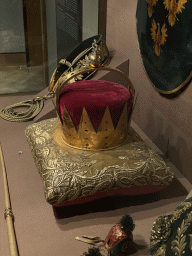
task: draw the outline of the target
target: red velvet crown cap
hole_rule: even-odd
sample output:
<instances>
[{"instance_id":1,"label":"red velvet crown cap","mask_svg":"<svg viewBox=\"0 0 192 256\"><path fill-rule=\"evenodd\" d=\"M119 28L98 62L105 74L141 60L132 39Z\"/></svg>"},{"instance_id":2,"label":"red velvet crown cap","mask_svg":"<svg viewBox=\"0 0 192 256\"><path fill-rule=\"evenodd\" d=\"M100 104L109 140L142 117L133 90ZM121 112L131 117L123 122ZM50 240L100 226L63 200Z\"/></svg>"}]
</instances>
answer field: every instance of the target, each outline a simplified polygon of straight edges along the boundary
<instances>
[{"instance_id":1,"label":"red velvet crown cap","mask_svg":"<svg viewBox=\"0 0 192 256\"><path fill-rule=\"evenodd\" d=\"M58 100L58 110L61 120L63 120L64 110L64 106L66 107L69 113L76 128L78 127L82 114L83 108L85 108L92 122L95 129L98 129L103 116L105 110L108 105L110 112L112 120L114 127L116 127L124 107L127 102L128 117L131 113L132 107L132 97L128 89L122 85L112 82L105 81L99 80L83 80L64 86L59 95Z\"/></svg>"}]
</instances>

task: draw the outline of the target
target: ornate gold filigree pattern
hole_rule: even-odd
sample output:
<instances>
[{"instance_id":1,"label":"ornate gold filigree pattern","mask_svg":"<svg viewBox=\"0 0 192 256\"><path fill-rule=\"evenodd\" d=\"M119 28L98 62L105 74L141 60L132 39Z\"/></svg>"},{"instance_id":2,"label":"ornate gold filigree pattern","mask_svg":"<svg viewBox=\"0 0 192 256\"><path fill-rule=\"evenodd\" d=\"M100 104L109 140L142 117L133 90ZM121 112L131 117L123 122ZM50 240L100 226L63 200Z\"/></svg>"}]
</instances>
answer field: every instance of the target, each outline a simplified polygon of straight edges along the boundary
<instances>
[{"instance_id":1,"label":"ornate gold filigree pattern","mask_svg":"<svg viewBox=\"0 0 192 256\"><path fill-rule=\"evenodd\" d=\"M168 17L168 21L171 26L173 26L178 18L176 16L177 14L182 13L183 9L185 9L185 6L184 6L187 2L187 0L164 0L165 10L166 8L169 12Z\"/></svg>"},{"instance_id":2,"label":"ornate gold filigree pattern","mask_svg":"<svg viewBox=\"0 0 192 256\"><path fill-rule=\"evenodd\" d=\"M170 222L168 217L166 216L160 216L153 225L151 233L151 238L154 240L159 241L163 241L163 242L167 241L167 240L171 233L171 222Z\"/></svg>"},{"instance_id":3,"label":"ornate gold filigree pattern","mask_svg":"<svg viewBox=\"0 0 192 256\"><path fill-rule=\"evenodd\" d=\"M186 235L184 235L189 225L191 224L192 220L192 213L191 211L188 215L187 213L187 218L184 220L182 222L180 227L178 227L177 232L176 238L172 241L171 246L172 251L176 253L174 254L177 256L182 256L183 253L187 243L185 242L186 240Z\"/></svg>"},{"instance_id":4,"label":"ornate gold filigree pattern","mask_svg":"<svg viewBox=\"0 0 192 256\"><path fill-rule=\"evenodd\" d=\"M55 93L57 89L58 85L59 86L66 80L74 74L76 74L83 70L87 69L90 65L90 64L87 53L93 48L91 47L90 47L76 58L74 60L72 63L68 62L66 59L62 59L60 62L60 64L65 64L70 67L69 68L69 69L63 73L57 81L55 79L57 71L57 69L55 69L51 78L49 89L49 92L51 92ZM103 41L98 45L98 49L101 55L102 59L103 62L106 56L107 58L109 55L108 49L104 41ZM69 83L72 83L78 80L82 80L83 76L82 75L78 75L69 81ZM86 79L88 79L93 73L93 72L87 76ZM84 54L84 59L80 59L80 60L78 59L82 57L82 54ZM74 64L76 64L74 69L73 66ZM107 60L106 61L102 63L105 64L105 63Z\"/></svg>"},{"instance_id":5,"label":"ornate gold filigree pattern","mask_svg":"<svg viewBox=\"0 0 192 256\"><path fill-rule=\"evenodd\" d=\"M89 67L88 57L86 54L85 59L79 61L74 69L72 66L71 69L69 71L65 71L61 76L59 79L59 83L57 84L61 84L64 78L66 80L74 74L78 73L79 71L84 70L84 69ZM82 80L83 76L82 74L78 76L77 76L70 80L69 84L74 82L78 80Z\"/></svg>"},{"instance_id":6,"label":"ornate gold filigree pattern","mask_svg":"<svg viewBox=\"0 0 192 256\"><path fill-rule=\"evenodd\" d=\"M59 119L55 118L30 125L26 130L26 136L33 154L36 164L44 184L44 188L46 199L50 204L58 205L66 201L89 195L114 188L126 188L135 186L150 185L169 185L174 177L172 173L161 158L145 144L134 130L130 128L126 142L117 148L112 150L96 152L75 149L68 146L54 136L56 129L61 129Z\"/></svg>"},{"instance_id":7,"label":"ornate gold filigree pattern","mask_svg":"<svg viewBox=\"0 0 192 256\"><path fill-rule=\"evenodd\" d=\"M158 0L147 0L148 6L148 13L149 17L152 17L153 12L153 8L156 4Z\"/></svg>"},{"instance_id":8,"label":"ornate gold filigree pattern","mask_svg":"<svg viewBox=\"0 0 192 256\"><path fill-rule=\"evenodd\" d=\"M156 253L152 255L155 256L165 256L166 245L164 244L162 244L158 249Z\"/></svg>"},{"instance_id":9,"label":"ornate gold filigree pattern","mask_svg":"<svg viewBox=\"0 0 192 256\"><path fill-rule=\"evenodd\" d=\"M57 83L58 84L55 89L56 92L57 88L61 86L64 82L65 81L69 78L83 70L87 69L90 67L90 63L89 60L88 55L85 55L84 59L78 61L75 68L71 67L70 70L67 71L62 74ZM106 44L103 42L101 42L99 46L98 44L98 51L100 52L102 59L103 61L106 55L107 57L109 54ZM71 79L68 83L70 84L78 80L80 80L79 81L83 79L83 75L81 74L80 74Z\"/></svg>"},{"instance_id":10,"label":"ornate gold filigree pattern","mask_svg":"<svg viewBox=\"0 0 192 256\"><path fill-rule=\"evenodd\" d=\"M155 247L159 246L157 251L156 252L151 254L153 256L165 256L166 246L165 244L169 238L172 230L172 225L175 221L179 219L181 215L182 214L191 207L192 207L192 202L191 202L183 201L185 202L181 202L179 206L172 212L166 215L158 217L158 218L154 223L152 227L151 234L150 250L152 251ZM172 242L172 248L175 253L175 255L180 256L181 256L186 244L184 243L186 238L187 237L182 235L186 230L189 224L192 220L192 216L190 214L189 217L184 221L183 219L183 221L180 228L178 228L177 233L176 239Z\"/></svg>"},{"instance_id":11,"label":"ornate gold filigree pattern","mask_svg":"<svg viewBox=\"0 0 192 256\"><path fill-rule=\"evenodd\" d=\"M54 91L57 95L57 91L60 91L60 87L61 88L63 83L74 75L78 74L78 73L85 70L89 68L90 66L87 55L84 56L86 57L82 60L79 60L75 68L71 67L70 70L64 72L60 77L57 82L57 86L54 86ZM80 74L76 76L69 80L68 84L74 83L75 81L79 81L83 79L83 75L81 74Z\"/></svg>"},{"instance_id":12,"label":"ornate gold filigree pattern","mask_svg":"<svg viewBox=\"0 0 192 256\"><path fill-rule=\"evenodd\" d=\"M161 45L165 44L166 40L167 35L168 36L166 32L167 32L167 29L165 23L160 29L160 23L157 23L157 25L154 19L153 21L151 30L151 34L153 41L154 39L155 47L155 52L157 56L159 56L161 51Z\"/></svg>"}]
</instances>

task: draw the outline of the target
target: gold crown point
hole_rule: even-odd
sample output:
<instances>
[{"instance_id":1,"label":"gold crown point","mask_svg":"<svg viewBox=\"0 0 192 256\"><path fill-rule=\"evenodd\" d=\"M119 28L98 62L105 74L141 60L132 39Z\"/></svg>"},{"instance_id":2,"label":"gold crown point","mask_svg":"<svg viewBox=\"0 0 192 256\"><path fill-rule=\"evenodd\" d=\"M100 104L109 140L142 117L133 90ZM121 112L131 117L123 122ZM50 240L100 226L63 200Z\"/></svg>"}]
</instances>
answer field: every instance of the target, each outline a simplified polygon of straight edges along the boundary
<instances>
[{"instance_id":1,"label":"gold crown point","mask_svg":"<svg viewBox=\"0 0 192 256\"><path fill-rule=\"evenodd\" d=\"M77 132L70 115L66 107L67 106L64 106L63 123L62 125L63 133L64 142L67 141L67 144L72 145L73 143L74 138L77 136ZM67 131L69 132L66 132Z\"/></svg>"},{"instance_id":2,"label":"gold crown point","mask_svg":"<svg viewBox=\"0 0 192 256\"><path fill-rule=\"evenodd\" d=\"M63 113L63 125L64 125L69 129L74 128L75 130L75 127L71 117L66 107L67 106L64 106Z\"/></svg>"},{"instance_id":3,"label":"gold crown point","mask_svg":"<svg viewBox=\"0 0 192 256\"><path fill-rule=\"evenodd\" d=\"M128 120L127 105L127 101L124 106L123 110L119 119L116 129L121 130L127 129L128 127Z\"/></svg>"},{"instance_id":4,"label":"gold crown point","mask_svg":"<svg viewBox=\"0 0 192 256\"><path fill-rule=\"evenodd\" d=\"M95 134L95 129L89 116L84 106L82 113L78 129L78 132L88 134L91 132L91 133L94 132Z\"/></svg>"},{"instance_id":5,"label":"gold crown point","mask_svg":"<svg viewBox=\"0 0 192 256\"><path fill-rule=\"evenodd\" d=\"M114 126L112 120L110 112L109 107L107 106L104 112L101 122L97 131L98 132L105 131L107 132L109 130L114 130Z\"/></svg>"}]
</instances>

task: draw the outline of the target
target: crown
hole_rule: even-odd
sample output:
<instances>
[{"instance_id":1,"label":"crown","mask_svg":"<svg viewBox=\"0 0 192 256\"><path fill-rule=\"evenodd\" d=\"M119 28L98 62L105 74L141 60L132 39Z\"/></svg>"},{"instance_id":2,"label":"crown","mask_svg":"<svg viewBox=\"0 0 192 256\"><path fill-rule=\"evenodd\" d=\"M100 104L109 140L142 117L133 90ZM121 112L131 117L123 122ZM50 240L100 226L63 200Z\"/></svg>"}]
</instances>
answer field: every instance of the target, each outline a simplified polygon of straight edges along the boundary
<instances>
[{"instance_id":1,"label":"crown","mask_svg":"<svg viewBox=\"0 0 192 256\"><path fill-rule=\"evenodd\" d=\"M77 148L93 150L102 150L116 147L126 139L129 126L130 116L132 109L132 98L130 93L124 86L111 82L98 80L98 81L93 80L89 81L79 81L65 86L61 91L58 103L58 114L61 121L63 133L63 141L69 145Z\"/></svg>"},{"instance_id":2,"label":"crown","mask_svg":"<svg viewBox=\"0 0 192 256\"><path fill-rule=\"evenodd\" d=\"M91 150L104 150L116 147L126 140L128 132L134 94L134 88L129 78L125 74L118 70L107 67L100 66L102 57L101 54L101 50L97 45L95 40L92 45L93 51L88 57L90 68L85 68L85 70L73 71L58 87L56 93L56 102L57 106L56 109L62 125L63 135L63 142L76 148ZM92 71L96 71L98 70L104 70L113 71L122 75L128 81L130 88L129 90L122 85L111 82L99 80L85 80L69 83L74 78L81 74Z\"/></svg>"}]
</instances>

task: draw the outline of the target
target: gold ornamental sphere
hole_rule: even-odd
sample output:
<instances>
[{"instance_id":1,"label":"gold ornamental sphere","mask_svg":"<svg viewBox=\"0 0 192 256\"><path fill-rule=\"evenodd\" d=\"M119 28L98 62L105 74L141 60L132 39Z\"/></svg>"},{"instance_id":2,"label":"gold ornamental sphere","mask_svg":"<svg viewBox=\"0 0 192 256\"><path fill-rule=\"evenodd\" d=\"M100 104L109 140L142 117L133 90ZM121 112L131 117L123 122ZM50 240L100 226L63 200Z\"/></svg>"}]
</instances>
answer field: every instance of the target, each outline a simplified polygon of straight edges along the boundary
<instances>
[{"instance_id":1,"label":"gold ornamental sphere","mask_svg":"<svg viewBox=\"0 0 192 256\"><path fill-rule=\"evenodd\" d=\"M89 54L88 58L89 60L90 66L95 67L99 67L101 64L102 58L102 54L101 50L98 49L98 46L95 39L92 45L93 49L93 51Z\"/></svg>"}]
</instances>

